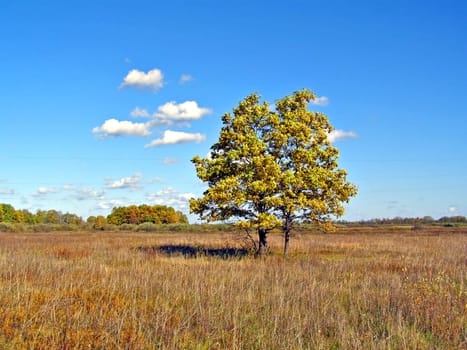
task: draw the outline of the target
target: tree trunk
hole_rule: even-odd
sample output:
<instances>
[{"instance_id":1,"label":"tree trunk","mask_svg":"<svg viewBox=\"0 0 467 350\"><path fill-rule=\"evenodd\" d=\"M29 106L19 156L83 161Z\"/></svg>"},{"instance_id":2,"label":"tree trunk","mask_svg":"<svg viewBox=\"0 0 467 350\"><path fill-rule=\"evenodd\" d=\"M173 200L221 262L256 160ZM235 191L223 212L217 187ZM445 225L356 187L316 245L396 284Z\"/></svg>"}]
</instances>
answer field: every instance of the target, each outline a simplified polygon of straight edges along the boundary
<instances>
[{"instance_id":1,"label":"tree trunk","mask_svg":"<svg viewBox=\"0 0 467 350\"><path fill-rule=\"evenodd\" d=\"M284 235L284 248L283 252L284 256L286 256L288 252L289 247L290 233L291 229L292 231L292 225L293 221L291 215L288 213L286 213L285 216L285 220L282 228Z\"/></svg>"},{"instance_id":2,"label":"tree trunk","mask_svg":"<svg viewBox=\"0 0 467 350\"><path fill-rule=\"evenodd\" d=\"M258 230L259 238L259 243L258 248L257 255L262 256L264 256L268 254L267 237L267 231L263 229L259 228Z\"/></svg>"},{"instance_id":3,"label":"tree trunk","mask_svg":"<svg viewBox=\"0 0 467 350\"><path fill-rule=\"evenodd\" d=\"M285 257L286 256L288 252L289 247L290 231L291 230L287 229L284 232L284 249L283 253Z\"/></svg>"}]
</instances>

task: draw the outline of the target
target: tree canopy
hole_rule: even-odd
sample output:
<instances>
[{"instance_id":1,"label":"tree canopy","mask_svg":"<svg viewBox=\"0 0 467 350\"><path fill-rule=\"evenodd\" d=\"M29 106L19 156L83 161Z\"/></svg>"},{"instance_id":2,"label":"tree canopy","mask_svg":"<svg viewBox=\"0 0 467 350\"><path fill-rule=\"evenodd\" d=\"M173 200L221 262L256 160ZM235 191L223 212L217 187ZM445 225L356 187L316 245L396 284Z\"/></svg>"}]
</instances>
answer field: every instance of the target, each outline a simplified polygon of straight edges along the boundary
<instances>
[{"instance_id":1,"label":"tree canopy","mask_svg":"<svg viewBox=\"0 0 467 350\"><path fill-rule=\"evenodd\" d=\"M117 207L113 208L111 213L107 217L107 222L111 224L121 225L122 224L139 224L147 222L158 224L183 223L188 223L188 220L183 213L174 209L174 208L162 205L156 205L152 206L148 205L132 205L125 207Z\"/></svg>"},{"instance_id":2,"label":"tree canopy","mask_svg":"<svg viewBox=\"0 0 467 350\"><path fill-rule=\"evenodd\" d=\"M59 211L51 209L49 210L37 210L35 214L32 213L26 209L20 210L15 209L12 205L3 203L2 205L0 202L0 222L13 223L42 224L72 224L79 225L83 223L82 218L75 214L67 213L63 213Z\"/></svg>"},{"instance_id":3,"label":"tree canopy","mask_svg":"<svg viewBox=\"0 0 467 350\"><path fill-rule=\"evenodd\" d=\"M227 112L222 118L223 124L218 141L211 148L210 157L193 159L198 177L209 185L202 198L190 200L190 210L207 221L233 220L243 228L258 230L258 254L267 253L267 234L273 229L280 226L283 230L285 239L284 250L285 254L288 247L289 234L295 222L312 222L329 228L333 216L341 216L344 211L343 202L348 202L357 192L356 187L347 181L345 170L339 168L337 161L340 152L330 143L328 136L333 129L326 115L308 110L307 105L317 97L308 90L302 90L278 100L273 108L266 102L262 102L257 94L248 95L233 111L233 115Z\"/></svg>"},{"instance_id":4,"label":"tree canopy","mask_svg":"<svg viewBox=\"0 0 467 350\"><path fill-rule=\"evenodd\" d=\"M156 205L152 206L148 205L132 205L125 207L115 207L106 219L103 215L88 217L87 222L90 226L101 229L108 223L117 225L126 224L139 224L147 222L157 224L188 223L187 216L180 211L176 211L174 208L162 205ZM42 224L60 224L83 225L84 222L82 218L75 214L69 213L63 213L54 209L46 210L37 210L35 215L27 210L16 210L12 205L0 203L0 222L11 223Z\"/></svg>"}]
</instances>

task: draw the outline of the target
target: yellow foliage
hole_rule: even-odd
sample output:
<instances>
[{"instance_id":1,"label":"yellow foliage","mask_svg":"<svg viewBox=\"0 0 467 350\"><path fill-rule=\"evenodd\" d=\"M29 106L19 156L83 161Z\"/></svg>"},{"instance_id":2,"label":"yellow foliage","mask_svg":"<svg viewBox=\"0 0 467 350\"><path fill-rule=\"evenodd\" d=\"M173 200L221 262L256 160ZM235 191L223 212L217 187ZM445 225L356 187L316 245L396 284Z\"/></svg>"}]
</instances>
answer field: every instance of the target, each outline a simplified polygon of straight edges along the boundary
<instances>
[{"instance_id":1,"label":"yellow foliage","mask_svg":"<svg viewBox=\"0 0 467 350\"><path fill-rule=\"evenodd\" d=\"M301 90L276 102L275 109L271 111L267 102L260 103L260 97L256 94L249 95L233 110L233 114L226 113L222 119L224 124L217 143L211 146L211 158L193 157L198 177L210 185L202 198L190 200L190 210L205 219L212 221L232 219L241 221L239 225L257 229L260 236L277 227L285 228L287 238L294 222L306 221L321 225L328 228L331 216L341 216L344 211L343 202L348 202L351 197L357 195L357 188L346 180L346 172L338 167L338 150L329 143L328 136L332 128L326 115L309 111L306 106L316 97L310 90ZM263 243L267 241L264 235Z\"/></svg>"}]
</instances>

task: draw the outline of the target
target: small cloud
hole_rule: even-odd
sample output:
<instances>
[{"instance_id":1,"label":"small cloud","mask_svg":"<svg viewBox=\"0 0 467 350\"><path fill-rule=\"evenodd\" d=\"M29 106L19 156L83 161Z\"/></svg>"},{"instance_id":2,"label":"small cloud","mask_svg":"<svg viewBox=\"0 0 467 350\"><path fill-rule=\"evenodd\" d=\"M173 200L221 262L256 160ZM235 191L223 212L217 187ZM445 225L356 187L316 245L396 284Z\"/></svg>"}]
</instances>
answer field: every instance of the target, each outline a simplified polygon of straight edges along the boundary
<instances>
[{"instance_id":1,"label":"small cloud","mask_svg":"<svg viewBox=\"0 0 467 350\"><path fill-rule=\"evenodd\" d=\"M146 109L142 109L138 107L137 107L132 111L130 112L130 116L134 117L135 118L146 118L150 116L147 110Z\"/></svg>"},{"instance_id":2,"label":"small cloud","mask_svg":"<svg viewBox=\"0 0 467 350\"><path fill-rule=\"evenodd\" d=\"M183 200L188 201L193 198L195 198L195 195L193 193L189 192L185 193L182 193L178 194L177 198Z\"/></svg>"},{"instance_id":3,"label":"small cloud","mask_svg":"<svg viewBox=\"0 0 467 350\"><path fill-rule=\"evenodd\" d=\"M179 80L179 84L183 85L184 84L185 84L190 81L194 79L193 78L191 75L187 74L182 74Z\"/></svg>"},{"instance_id":4,"label":"small cloud","mask_svg":"<svg viewBox=\"0 0 467 350\"><path fill-rule=\"evenodd\" d=\"M356 132L350 131L338 130L334 130L330 132L328 136L328 140L332 143L346 139L351 138L356 138L357 136Z\"/></svg>"},{"instance_id":5,"label":"small cloud","mask_svg":"<svg viewBox=\"0 0 467 350\"><path fill-rule=\"evenodd\" d=\"M174 131L170 130L166 130L163 134L162 138L153 140L153 141L145 146L145 148L157 147L158 146L175 144L193 142L199 143L205 141L206 137L205 135L198 133L190 133Z\"/></svg>"},{"instance_id":6,"label":"small cloud","mask_svg":"<svg viewBox=\"0 0 467 350\"><path fill-rule=\"evenodd\" d=\"M135 173L134 175L123 178L119 180L109 182L106 187L108 189L129 189L134 190L139 189L143 186L140 185L142 177L143 176L139 173Z\"/></svg>"},{"instance_id":7,"label":"small cloud","mask_svg":"<svg viewBox=\"0 0 467 350\"><path fill-rule=\"evenodd\" d=\"M322 106L327 106L329 103L329 98L325 96L320 96L322 97L316 97L314 101L313 99L311 102L313 105Z\"/></svg>"},{"instance_id":8,"label":"small cloud","mask_svg":"<svg viewBox=\"0 0 467 350\"><path fill-rule=\"evenodd\" d=\"M130 121L120 121L112 118L105 121L102 126L93 128L92 132L98 135L103 138L109 137L128 136L146 136L150 135L149 127L150 128L152 123L134 123Z\"/></svg>"},{"instance_id":9,"label":"small cloud","mask_svg":"<svg viewBox=\"0 0 467 350\"><path fill-rule=\"evenodd\" d=\"M78 201L82 201L94 199L103 200L105 195L105 191L98 191L93 189L87 188L82 189L76 188L72 188L68 190L71 191L70 197Z\"/></svg>"},{"instance_id":10,"label":"small cloud","mask_svg":"<svg viewBox=\"0 0 467 350\"><path fill-rule=\"evenodd\" d=\"M212 109L201 107L199 107L197 101L186 101L182 103L178 104L174 101L170 101L161 106L158 107L158 112L154 114L154 119L165 120L182 121L186 121L197 120L208 114L212 113Z\"/></svg>"},{"instance_id":11,"label":"small cloud","mask_svg":"<svg viewBox=\"0 0 467 350\"><path fill-rule=\"evenodd\" d=\"M114 199L112 200L102 201L97 204L97 208L95 209L102 210L108 210L113 208L114 207L122 205L124 203L120 200Z\"/></svg>"},{"instance_id":12,"label":"small cloud","mask_svg":"<svg viewBox=\"0 0 467 350\"><path fill-rule=\"evenodd\" d=\"M148 200L152 201L158 198L160 198L168 196L173 194L177 192L171 187L168 187L164 189L157 192L153 194L148 194L147 196Z\"/></svg>"},{"instance_id":13,"label":"small cloud","mask_svg":"<svg viewBox=\"0 0 467 350\"><path fill-rule=\"evenodd\" d=\"M167 165L174 164L180 162L180 160L175 158L167 158L163 160L163 164Z\"/></svg>"},{"instance_id":14,"label":"small cloud","mask_svg":"<svg viewBox=\"0 0 467 350\"><path fill-rule=\"evenodd\" d=\"M128 73L123 82L119 88L134 87L142 89L147 88L156 91L164 85L162 72L158 69L149 70L147 73L134 69Z\"/></svg>"},{"instance_id":15,"label":"small cloud","mask_svg":"<svg viewBox=\"0 0 467 350\"><path fill-rule=\"evenodd\" d=\"M34 197L43 197L49 194L56 193L58 192L57 189L53 188L41 187L39 187L39 189L31 195Z\"/></svg>"},{"instance_id":16,"label":"small cloud","mask_svg":"<svg viewBox=\"0 0 467 350\"><path fill-rule=\"evenodd\" d=\"M14 189L4 188L0 188L0 195L12 195L16 192L15 191Z\"/></svg>"},{"instance_id":17,"label":"small cloud","mask_svg":"<svg viewBox=\"0 0 467 350\"><path fill-rule=\"evenodd\" d=\"M459 209L455 206L451 206L448 208L448 212L452 214L456 213L458 210Z\"/></svg>"},{"instance_id":18,"label":"small cloud","mask_svg":"<svg viewBox=\"0 0 467 350\"><path fill-rule=\"evenodd\" d=\"M177 191L170 187L166 188L153 194L147 194L147 200L154 203L154 204L171 206L181 210L188 208L190 199L196 196L192 193L188 192L182 193Z\"/></svg>"}]
</instances>

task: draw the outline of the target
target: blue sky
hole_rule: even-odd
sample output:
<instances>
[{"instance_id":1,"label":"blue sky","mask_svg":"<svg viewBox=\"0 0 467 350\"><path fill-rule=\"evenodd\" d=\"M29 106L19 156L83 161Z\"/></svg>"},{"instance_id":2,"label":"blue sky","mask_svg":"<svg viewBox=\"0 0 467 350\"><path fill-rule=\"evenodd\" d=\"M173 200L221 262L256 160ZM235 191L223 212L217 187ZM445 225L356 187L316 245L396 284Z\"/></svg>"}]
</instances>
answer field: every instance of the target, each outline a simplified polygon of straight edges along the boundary
<instances>
[{"instance_id":1,"label":"blue sky","mask_svg":"<svg viewBox=\"0 0 467 350\"><path fill-rule=\"evenodd\" d=\"M340 164L359 188L359 195L348 204L345 219L354 220L385 217L467 215L467 2L461 0L427 1L386 0L372 1L212 1L41 1L1 0L0 8L0 202L9 203L19 209L55 209L84 216L109 214L114 205L143 204L166 204L187 212L187 201L192 196L200 196L205 188L197 178L190 160L194 155L205 156L218 137L222 116L248 94L257 92L270 103L301 88L311 88L320 98L320 103L309 107L328 115L333 126L341 132L333 143L340 149Z\"/></svg>"}]
</instances>

